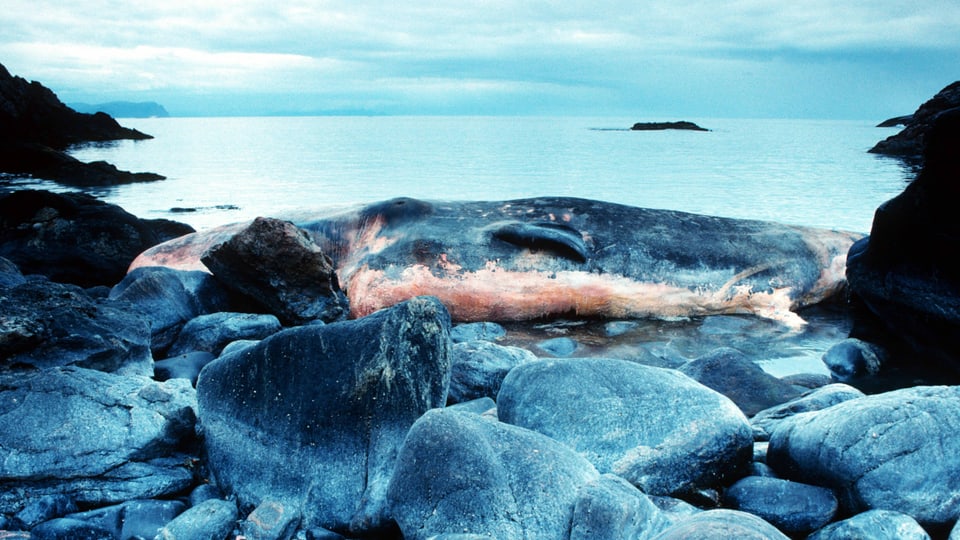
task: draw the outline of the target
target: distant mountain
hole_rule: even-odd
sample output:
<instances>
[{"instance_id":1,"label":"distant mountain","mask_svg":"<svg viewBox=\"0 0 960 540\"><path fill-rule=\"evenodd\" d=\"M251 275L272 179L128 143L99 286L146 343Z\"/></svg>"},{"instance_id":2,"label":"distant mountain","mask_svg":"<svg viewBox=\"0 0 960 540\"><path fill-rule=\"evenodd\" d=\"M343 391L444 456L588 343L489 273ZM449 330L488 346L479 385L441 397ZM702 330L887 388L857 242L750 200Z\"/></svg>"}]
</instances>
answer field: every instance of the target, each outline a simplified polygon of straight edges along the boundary
<instances>
[{"instance_id":1,"label":"distant mountain","mask_svg":"<svg viewBox=\"0 0 960 540\"><path fill-rule=\"evenodd\" d=\"M154 102L137 102L115 101L101 104L72 103L68 105L76 111L91 114L98 112L103 112L115 118L135 118L168 117L170 116L167 110L161 104Z\"/></svg>"}]
</instances>

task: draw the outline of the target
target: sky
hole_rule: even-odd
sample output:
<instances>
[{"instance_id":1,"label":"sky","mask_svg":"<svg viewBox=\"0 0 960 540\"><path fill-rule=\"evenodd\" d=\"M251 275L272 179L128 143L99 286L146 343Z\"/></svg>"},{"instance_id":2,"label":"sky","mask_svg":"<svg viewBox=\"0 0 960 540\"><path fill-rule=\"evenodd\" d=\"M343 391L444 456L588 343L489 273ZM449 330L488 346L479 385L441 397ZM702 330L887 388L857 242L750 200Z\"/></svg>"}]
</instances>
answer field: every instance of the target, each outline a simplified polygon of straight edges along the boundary
<instances>
[{"instance_id":1,"label":"sky","mask_svg":"<svg viewBox=\"0 0 960 540\"><path fill-rule=\"evenodd\" d=\"M960 2L953 0L653 0L642 1L398 0L144 0L139 2L98 0L4 0L0 16L0 62L13 74L45 84L65 102L157 101L175 116L306 114L549 115L624 116L633 121L736 117L883 119L908 113L960 76Z\"/></svg>"}]
</instances>

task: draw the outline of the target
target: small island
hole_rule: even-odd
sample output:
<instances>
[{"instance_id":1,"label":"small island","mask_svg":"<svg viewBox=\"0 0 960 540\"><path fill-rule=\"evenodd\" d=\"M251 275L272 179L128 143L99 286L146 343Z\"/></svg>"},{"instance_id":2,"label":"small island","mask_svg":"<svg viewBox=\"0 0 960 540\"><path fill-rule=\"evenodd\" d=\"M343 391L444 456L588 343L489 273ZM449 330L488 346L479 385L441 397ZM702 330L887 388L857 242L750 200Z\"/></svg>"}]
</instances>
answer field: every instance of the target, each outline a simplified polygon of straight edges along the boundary
<instances>
[{"instance_id":1,"label":"small island","mask_svg":"<svg viewBox=\"0 0 960 540\"><path fill-rule=\"evenodd\" d=\"M690 121L673 121L671 122L639 122L634 124L630 129L634 131L646 131L671 130L710 131Z\"/></svg>"}]
</instances>

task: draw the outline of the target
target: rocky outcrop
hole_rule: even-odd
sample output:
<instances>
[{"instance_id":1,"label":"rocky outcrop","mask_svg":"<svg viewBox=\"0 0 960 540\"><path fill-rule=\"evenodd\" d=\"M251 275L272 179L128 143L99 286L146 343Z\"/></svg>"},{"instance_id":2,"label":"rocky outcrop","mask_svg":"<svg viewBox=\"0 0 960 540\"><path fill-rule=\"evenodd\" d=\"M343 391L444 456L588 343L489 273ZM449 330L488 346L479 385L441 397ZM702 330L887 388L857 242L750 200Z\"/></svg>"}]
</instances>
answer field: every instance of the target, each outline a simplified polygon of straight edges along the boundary
<instances>
[{"instance_id":1,"label":"rocky outcrop","mask_svg":"<svg viewBox=\"0 0 960 540\"><path fill-rule=\"evenodd\" d=\"M144 377L116 375L82 368L70 367L0 375L0 478L0 513L18 512L31 502L48 495L65 494L78 503L99 506L140 498L147 498L179 492L193 484L193 474L175 454L192 440L196 412L196 396L190 384L180 379L159 384Z\"/></svg>"},{"instance_id":2,"label":"rocky outcrop","mask_svg":"<svg viewBox=\"0 0 960 540\"><path fill-rule=\"evenodd\" d=\"M632 131L648 131L673 130L710 131L690 121L672 121L670 122L639 122L634 124L631 128Z\"/></svg>"},{"instance_id":3,"label":"rocky outcrop","mask_svg":"<svg viewBox=\"0 0 960 540\"><path fill-rule=\"evenodd\" d=\"M78 161L63 153L70 145L87 142L108 141L122 139L148 139L152 137L136 130L122 127L109 115L101 113L91 115L77 112L63 104L52 91L37 82L29 82L20 77L12 76L4 66L0 65L0 172L27 174L75 185L107 185L135 181L153 181L164 177L150 173L129 173L102 162L87 164Z\"/></svg>"},{"instance_id":4,"label":"rocky outcrop","mask_svg":"<svg viewBox=\"0 0 960 540\"><path fill-rule=\"evenodd\" d=\"M868 151L873 153L900 157L915 161L919 161L923 157L926 136L932 127L935 117L940 113L950 108L960 107L960 80L949 85L936 94L933 98L922 104L913 115L892 119L887 122L905 123L905 127L899 132L878 143Z\"/></svg>"},{"instance_id":5,"label":"rocky outcrop","mask_svg":"<svg viewBox=\"0 0 960 540\"><path fill-rule=\"evenodd\" d=\"M192 231L190 226L167 220L144 220L136 217L117 206L100 201L89 195L78 193L57 194L48 191L24 190L0 196L0 255L17 264L24 274L42 274L53 280L88 287L99 285L113 286L124 277L131 262L142 251L156 244Z\"/></svg>"},{"instance_id":6,"label":"rocky outcrop","mask_svg":"<svg viewBox=\"0 0 960 540\"><path fill-rule=\"evenodd\" d=\"M881 321L887 333L911 350L910 354L928 364L945 367L960 373L960 258L957 253L960 242L960 223L956 218L956 206L960 198L960 153L960 107L945 111L936 117L925 139L924 165L916 179L898 196L877 208L870 235L854 244L848 254L847 277L850 288Z\"/></svg>"},{"instance_id":7,"label":"rocky outcrop","mask_svg":"<svg viewBox=\"0 0 960 540\"><path fill-rule=\"evenodd\" d=\"M331 322L345 317L349 311L348 300L341 288L330 258L312 241L308 233L289 222L276 219L259 217L228 240L211 248L202 255L202 262L224 286L250 299L263 309L275 315L284 323L298 325L316 320Z\"/></svg>"},{"instance_id":8,"label":"rocky outcrop","mask_svg":"<svg viewBox=\"0 0 960 540\"><path fill-rule=\"evenodd\" d=\"M10 288L0 288L0 371L15 369L41 369L69 365L130 375L153 376L153 364L150 352L150 334L146 317L127 304L92 298L80 287L35 279Z\"/></svg>"}]
</instances>

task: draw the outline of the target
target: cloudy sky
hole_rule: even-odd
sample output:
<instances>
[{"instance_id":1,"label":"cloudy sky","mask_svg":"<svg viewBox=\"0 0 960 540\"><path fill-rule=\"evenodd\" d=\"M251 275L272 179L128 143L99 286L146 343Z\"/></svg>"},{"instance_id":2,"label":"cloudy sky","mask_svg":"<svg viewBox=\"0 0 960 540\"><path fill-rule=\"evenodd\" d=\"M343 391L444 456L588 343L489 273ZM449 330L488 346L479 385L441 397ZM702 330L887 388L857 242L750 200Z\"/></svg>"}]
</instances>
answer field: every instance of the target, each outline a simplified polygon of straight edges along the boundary
<instances>
[{"instance_id":1,"label":"cloudy sky","mask_svg":"<svg viewBox=\"0 0 960 540\"><path fill-rule=\"evenodd\" d=\"M541 114L626 115L630 118L767 117L881 119L909 112L960 75L960 3L956 0L701 0L590 1L452 0L398 2L394 0L162 0L136 2L101 0L5 0L0 17L0 61L14 74L46 84L66 102L159 101L174 115L359 113L378 114Z\"/></svg>"}]
</instances>

